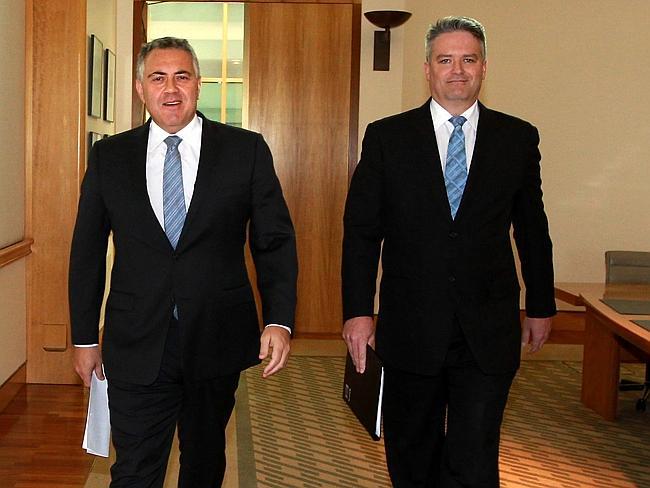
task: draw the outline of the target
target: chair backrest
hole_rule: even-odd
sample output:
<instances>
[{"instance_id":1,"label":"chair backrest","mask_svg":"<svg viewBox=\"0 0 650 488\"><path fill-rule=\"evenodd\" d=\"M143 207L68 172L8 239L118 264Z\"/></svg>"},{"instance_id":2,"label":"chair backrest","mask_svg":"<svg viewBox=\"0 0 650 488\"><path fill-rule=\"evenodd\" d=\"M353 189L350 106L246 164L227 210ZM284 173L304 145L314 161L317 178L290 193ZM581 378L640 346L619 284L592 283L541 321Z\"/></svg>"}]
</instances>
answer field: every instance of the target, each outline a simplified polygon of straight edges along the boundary
<instances>
[{"instance_id":1,"label":"chair backrest","mask_svg":"<svg viewBox=\"0 0 650 488\"><path fill-rule=\"evenodd\" d=\"M606 283L625 283L650 284L650 252L628 251L606 251L605 255L606 267Z\"/></svg>"}]
</instances>

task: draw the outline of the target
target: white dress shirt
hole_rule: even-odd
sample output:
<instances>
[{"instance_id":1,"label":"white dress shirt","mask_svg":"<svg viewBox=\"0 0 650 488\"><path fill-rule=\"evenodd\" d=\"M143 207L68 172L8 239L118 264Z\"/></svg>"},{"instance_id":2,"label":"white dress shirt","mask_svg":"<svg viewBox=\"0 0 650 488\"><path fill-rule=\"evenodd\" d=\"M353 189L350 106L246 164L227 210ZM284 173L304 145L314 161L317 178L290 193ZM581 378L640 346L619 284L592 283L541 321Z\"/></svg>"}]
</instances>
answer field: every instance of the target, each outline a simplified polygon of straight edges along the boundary
<instances>
[{"instance_id":1,"label":"white dress shirt","mask_svg":"<svg viewBox=\"0 0 650 488\"><path fill-rule=\"evenodd\" d=\"M164 140L171 135L165 131L152 120L150 126L148 138L146 161L146 174L147 190L152 208L162 228L164 229L163 200L163 177L164 161L167 149ZM192 199L198 169L201 147L202 125L202 119L195 115L191 122L175 134L182 139L178 146L181 159L183 186L186 212L188 210Z\"/></svg>"},{"instance_id":2,"label":"white dress shirt","mask_svg":"<svg viewBox=\"0 0 650 488\"><path fill-rule=\"evenodd\" d=\"M448 120L453 116L432 98L430 105L430 109L435 133L438 147L443 175L446 167L446 161L449 139L454 128L452 123ZM477 101L464 112L461 115L467 119L462 128L464 134L467 166L467 171L469 172L475 144L479 117L479 112L478 103Z\"/></svg>"},{"instance_id":3,"label":"white dress shirt","mask_svg":"<svg viewBox=\"0 0 650 488\"><path fill-rule=\"evenodd\" d=\"M150 124L147 147L146 162L146 176L147 190L152 208L162 228L164 229L163 196L163 176L164 162L167 146L164 141L169 135L176 135L181 138L178 148L181 158L183 184L186 212L189 208L192 198L197 175L200 156L202 132L202 119L195 115L191 122L175 134L170 134L165 131L152 120ZM291 328L278 324L267 324L266 327L281 327L291 333ZM79 345L76 347L94 347L98 344Z\"/></svg>"}]
</instances>

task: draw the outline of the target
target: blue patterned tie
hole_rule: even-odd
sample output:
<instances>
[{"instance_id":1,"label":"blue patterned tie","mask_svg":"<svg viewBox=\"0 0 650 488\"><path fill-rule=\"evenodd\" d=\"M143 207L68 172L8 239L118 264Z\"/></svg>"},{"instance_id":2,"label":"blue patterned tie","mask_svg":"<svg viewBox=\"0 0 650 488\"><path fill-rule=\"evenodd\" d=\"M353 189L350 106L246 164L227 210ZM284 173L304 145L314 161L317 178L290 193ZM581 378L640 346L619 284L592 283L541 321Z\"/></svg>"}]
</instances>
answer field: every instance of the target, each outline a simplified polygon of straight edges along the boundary
<instances>
[{"instance_id":1,"label":"blue patterned tie","mask_svg":"<svg viewBox=\"0 0 650 488\"><path fill-rule=\"evenodd\" d=\"M466 118L462 116L454 116L448 120L455 126L449 140L446 162L445 173L445 184L452 217L454 219L461 201L467 178L467 169L465 145L465 140L462 125L466 122Z\"/></svg>"},{"instance_id":2,"label":"blue patterned tie","mask_svg":"<svg viewBox=\"0 0 650 488\"><path fill-rule=\"evenodd\" d=\"M182 141L180 137L176 136L169 136L164 141L167 146L167 150L164 161L163 178L163 204L164 226L165 232L174 250L177 245L185 219L186 213L182 174L182 168L180 154L178 150L178 146Z\"/></svg>"}]
</instances>

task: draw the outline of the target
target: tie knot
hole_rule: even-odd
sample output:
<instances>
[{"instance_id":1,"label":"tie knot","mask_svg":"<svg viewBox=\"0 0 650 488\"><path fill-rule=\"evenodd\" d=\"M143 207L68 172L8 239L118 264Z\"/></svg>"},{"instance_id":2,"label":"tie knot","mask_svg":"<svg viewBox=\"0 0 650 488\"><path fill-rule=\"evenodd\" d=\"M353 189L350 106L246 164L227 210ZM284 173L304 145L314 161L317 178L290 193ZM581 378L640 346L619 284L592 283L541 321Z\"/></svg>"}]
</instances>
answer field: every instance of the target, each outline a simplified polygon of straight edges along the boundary
<instances>
[{"instance_id":1,"label":"tie knot","mask_svg":"<svg viewBox=\"0 0 650 488\"><path fill-rule=\"evenodd\" d=\"M454 116L449 119L449 120L453 125L455 128L462 127L464 123L465 123L467 119L465 117L461 116Z\"/></svg>"},{"instance_id":2,"label":"tie knot","mask_svg":"<svg viewBox=\"0 0 650 488\"><path fill-rule=\"evenodd\" d=\"M167 146L169 150L173 151L179 145L182 140L179 136L173 135L172 136L168 136L164 141Z\"/></svg>"}]
</instances>

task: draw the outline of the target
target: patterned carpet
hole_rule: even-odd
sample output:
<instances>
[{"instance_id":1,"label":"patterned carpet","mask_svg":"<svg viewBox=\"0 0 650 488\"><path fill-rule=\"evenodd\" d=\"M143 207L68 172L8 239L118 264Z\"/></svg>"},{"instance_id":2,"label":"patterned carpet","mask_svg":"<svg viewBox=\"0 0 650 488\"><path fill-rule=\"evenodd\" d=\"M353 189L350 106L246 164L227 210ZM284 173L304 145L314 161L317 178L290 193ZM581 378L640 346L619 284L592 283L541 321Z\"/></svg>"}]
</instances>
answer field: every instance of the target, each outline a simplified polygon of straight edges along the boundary
<instances>
[{"instance_id":1,"label":"patterned carpet","mask_svg":"<svg viewBox=\"0 0 650 488\"><path fill-rule=\"evenodd\" d=\"M299 357L293 356L283 373L263 381L257 367L242 375L237 408L237 429L239 486L243 488L390 487L385 465L382 442L373 442L351 414L341 398L344 357ZM504 422L501 455L502 487L545 488L559 487L578 488L650 487L650 413L638 413L633 409L638 392L620 393L619 419L614 423L604 421L580 403L580 363L553 361L525 361L513 386ZM625 367L625 376L641 379L641 367Z\"/></svg>"}]
</instances>

